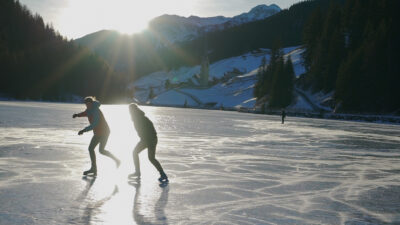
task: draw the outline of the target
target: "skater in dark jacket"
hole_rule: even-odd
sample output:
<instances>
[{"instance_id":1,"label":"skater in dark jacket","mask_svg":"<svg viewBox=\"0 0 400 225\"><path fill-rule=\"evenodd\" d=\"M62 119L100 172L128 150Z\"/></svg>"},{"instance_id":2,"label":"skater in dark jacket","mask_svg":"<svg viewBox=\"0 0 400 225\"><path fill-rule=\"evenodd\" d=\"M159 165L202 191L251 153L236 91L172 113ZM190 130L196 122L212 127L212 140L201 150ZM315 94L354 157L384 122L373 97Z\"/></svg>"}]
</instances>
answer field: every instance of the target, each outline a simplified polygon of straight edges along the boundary
<instances>
[{"instance_id":1,"label":"skater in dark jacket","mask_svg":"<svg viewBox=\"0 0 400 225\"><path fill-rule=\"evenodd\" d=\"M285 109L282 109L281 114L282 125L283 123L284 125L284 122L286 115Z\"/></svg>"},{"instance_id":2,"label":"skater in dark jacket","mask_svg":"<svg viewBox=\"0 0 400 225\"><path fill-rule=\"evenodd\" d=\"M120 161L110 152L105 150L106 143L107 143L110 132L109 127L100 109L100 102L96 101L94 97L87 97L83 100L87 108L85 111L77 114L73 114L73 118L80 117L88 117L90 125L83 129L78 132L78 135L82 135L85 131L86 132L93 130L94 135L91 140L89 147L89 153L91 161L91 168L83 173L85 175L92 174L96 175L97 171L96 158L94 149L100 142L100 153L113 159L118 167L120 165Z\"/></svg>"},{"instance_id":3,"label":"skater in dark jacket","mask_svg":"<svg viewBox=\"0 0 400 225\"><path fill-rule=\"evenodd\" d=\"M129 109L132 120L134 122L134 126L140 139L139 143L136 146L133 152L133 156L135 169L135 173L129 175L130 179L135 177L140 178L141 173L140 170L140 165L139 158L138 154L146 148L148 148L148 157L150 161L156 168L160 174L159 182L163 182L168 181L168 178L159 162L155 157L157 141L157 134L153 124L145 115L143 111L139 109L137 105L133 103L129 105Z\"/></svg>"}]
</instances>

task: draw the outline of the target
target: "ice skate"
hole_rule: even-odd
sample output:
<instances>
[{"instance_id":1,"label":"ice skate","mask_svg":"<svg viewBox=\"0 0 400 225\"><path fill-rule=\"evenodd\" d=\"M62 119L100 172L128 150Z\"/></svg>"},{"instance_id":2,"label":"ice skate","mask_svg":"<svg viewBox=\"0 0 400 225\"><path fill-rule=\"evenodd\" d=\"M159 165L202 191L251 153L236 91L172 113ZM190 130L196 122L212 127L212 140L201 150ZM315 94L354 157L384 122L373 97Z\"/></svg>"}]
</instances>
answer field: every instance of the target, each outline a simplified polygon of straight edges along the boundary
<instances>
[{"instance_id":1,"label":"ice skate","mask_svg":"<svg viewBox=\"0 0 400 225\"><path fill-rule=\"evenodd\" d=\"M159 179L158 178L159 182L164 183L165 182L169 182L167 175L165 173L161 173L161 175Z\"/></svg>"},{"instance_id":2,"label":"ice skate","mask_svg":"<svg viewBox=\"0 0 400 225\"><path fill-rule=\"evenodd\" d=\"M97 169L90 169L88 170L83 172L83 175L91 175L96 176L97 174Z\"/></svg>"}]
</instances>

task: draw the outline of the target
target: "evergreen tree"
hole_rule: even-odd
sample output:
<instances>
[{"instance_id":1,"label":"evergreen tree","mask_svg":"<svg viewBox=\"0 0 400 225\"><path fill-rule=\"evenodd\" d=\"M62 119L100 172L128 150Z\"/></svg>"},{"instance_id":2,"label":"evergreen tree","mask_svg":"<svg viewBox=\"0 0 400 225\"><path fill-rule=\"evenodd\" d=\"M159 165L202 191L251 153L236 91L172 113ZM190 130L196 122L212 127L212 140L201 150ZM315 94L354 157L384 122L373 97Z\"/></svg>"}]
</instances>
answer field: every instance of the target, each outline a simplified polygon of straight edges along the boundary
<instances>
[{"instance_id":1,"label":"evergreen tree","mask_svg":"<svg viewBox=\"0 0 400 225\"><path fill-rule=\"evenodd\" d=\"M270 98L270 107L275 108L283 108L291 104L293 99L294 79L294 75L293 64L290 56L285 63L283 57L278 59L276 70L275 69L274 78L273 86Z\"/></svg>"},{"instance_id":2,"label":"evergreen tree","mask_svg":"<svg viewBox=\"0 0 400 225\"><path fill-rule=\"evenodd\" d=\"M309 79L313 81L313 86L315 91L323 90L327 92L332 90L336 81L337 73L338 68L344 55L344 37L341 30L341 10L339 4L331 4L331 5L322 26L320 32L316 31L314 33L320 37L314 37L311 41L316 40L315 47L311 44L311 49L303 55L306 65L309 65L308 71ZM311 22L311 26L317 27L314 23L318 24L318 22ZM311 19L318 19L317 17Z\"/></svg>"},{"instance_id":3,"label":"evergreen tree","mask_svg":"<svg viewBox=\"0 0 400 225\"><path fill-rule=\"evenodd\" d=\"M103 100L121 96L123 92L122 86L126 80L124 76L118 73L113 72L106 63L87 49L77 46L71 41L67 40L56 32L51 26L45 25L42 18L38 15L32 15L30 11L18 1L12 0L2 0L0 3L0 65L2 77L2 82L0 82L0 92L4 93L16 98L23 99L27 98L32 99L63 100L66 95L95 95L99 97Z\"/></svg>"},{"instance_id":4,"label":"evergreen tree","mask_svg":"<svg viewBox=\"0 0 400 225\"><path fill-rule=\"evenodd\" d=\"M259 99L265 96L269 96L270 100L269 106L276 107L274 106L282 104L282 99L286 99L284 94L282 94L282 90L286 88L285 85L285 81L281 78L285 79L285 75L283 75L285 70L285 66L283 57L283 53L279 46L280 46L280 42L276 41L273 47L270 52L270 60L267 66L265 66L266 60L263 59L257 75L258 79L256 83L254 92L256 97ZM290 81L293 82L293 80Z\"/></svg>"},{"instance_id":5,"label":"evergreen tree","mask_svg":"<svg viewBox=\"0 0 400 225\"><path fill-rule=\"evenodd\" d=\"M292 102L293 98L294 85L295 77L295 73L293 67L293 63L290 56L289 56L285 63L284 74L285 75L284 82L285 85L284 90L286 90L285 95L285 99L283 105L284 107L286 104L288 105Z\"/></svg>"},{"instance_id":6,"label":"evergreen tree","mask_svg":"<svg viewBox=\"0 0 400 225\"><path fill-rule=\"evenodd\" d=\"M303 35L303 45L305 49L303 53L302 54L303 60L303 64L306 70L306 72L310 72L310 71L312 64L313 55L315 54L316 48L321 34L323 23L322 25L323 20L323 16L320 8L318 6L313 12L307 22L304 28Z\"/></svg>"},{"instance_id":7,"label":"evergreen tree","mask_svg":"<svg viewBox=\"0 0 400 225\"><path fill-rule=\"evenodd\" d=\"M323 84L321 85L323 90L327 92L332 91L335 87L337 76L338 69L342 61L345 56L345 48L344 37L343 32L341 26L341 10L339 5L335 4L331 8L327 16L327 18L324 32L323 33L323 39L328 39L327 48L327 59L324 66L322 66L326 69L322 71L322 76Z\"/></svg>"},{"instance_id":8,"label":"evergreen tree","mask_svg":"<svg viewBox=\"0 0 400 225\"><path fill-rule=\"evenodd\" d=\"M271 93L273 86L274 79L274 75L279 68L281 62L279 61L283 60L283 53L280 47L280 41L275 41L275 43L272 49L271 48L270 60L263 77L264 82L262 87L263 91L263 95L266 95Z\"/></svg>"},{"instance_id":9,"label":"evergreen tree","mask_svg":"<svg viewBox=\"0 0 400 225\"><path fill-rule=\"evenodd\" d=\"M399 111L400 105L399 101L392 101L400 97L400 91L396 86L400 81L398 59L398 52L400 51L399 16L400 5L399 1L391 0L348 0L344 6L332 4L329 11L323 18L324 24L318 37L318 32L314 32L315 36L310 35L309 29L305 29L305 47L308 48L303 55L307 71L305 82L311 84L316 91L329 91L334 90L336 102L341 104L344 111L387 112ZM309 27L315 27L318 21L310 21ZM314 45L311 40L317 40Z\"/></svg>"},{"instance_id":10,"label":"evergreen tree","mask_svg":"<svg viewBox=\"0 0 400 225\"><path fill-rule=\"evenodd\" d=\"M261 61L261 63L258 69L257 74L256 82L254 87L253 94L256 98L261 98L262 96L262 89L261 89L263 85L264 81L264 74L266 70L267 66L266 64L266 60L265 56L264 56Z\"/></svg>"},{"instance_id":11,"label":"evergreen tree","mask_svg":"<svg viewBox=\"0 0 400 225\"><path fill-rule=\"evenodd\" d=\"M270 93L270 98L269 107L274 108L280 108L282 104L284 88L284 74L283 76L284 70L284 61L283 57L281 57L277 59L274 69L272 79L272 87Z\"/></svg>"},{"instance_id":12,"label":"evergreen tree","mask_svg":"<svg viewBox=\"0 0 400 225\"><path fill-rule=\"evenodd\" d=\"M337 101L341 104L343 108L348 110L351 109L355 109L359 107L359 103L362 99L361 89L365 89L362 86L362 80L361 71L363 50L364 49L360 48L352 53L350 53L348 58L340 67L336 83L336 87L335 97Z\"/></svg>"}]
</instances>

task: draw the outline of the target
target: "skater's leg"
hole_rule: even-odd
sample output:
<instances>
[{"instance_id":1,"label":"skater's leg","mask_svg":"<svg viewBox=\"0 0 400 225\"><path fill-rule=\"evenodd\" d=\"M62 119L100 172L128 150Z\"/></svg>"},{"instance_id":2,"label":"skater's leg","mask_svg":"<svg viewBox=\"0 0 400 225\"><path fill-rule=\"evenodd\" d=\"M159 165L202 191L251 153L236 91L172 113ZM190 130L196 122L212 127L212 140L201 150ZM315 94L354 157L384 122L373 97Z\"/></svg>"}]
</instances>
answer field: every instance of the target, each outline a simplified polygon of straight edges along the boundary
<instances>
[{"instance_id":1,"label":"skater's leg","mask_svg":"<svg viewBox=\"0 0 400 225\"><path fill-rule=\"evenodd\" d=\"M162 180L166 180L168 179L161 165L157 159L155 157L157 141L157 139L155 139L155 140L150 143L149 142L148 151L148 157L150 161L156 168L159 172L161 176L160 178L160 182Z\"/></svg>"},{"instance_id":2,"label":"skater's leg","mask_svg":"<svg viewBox=\"0 0 400 225\"><path fill-rule=\"evenodd\" d=\"M155 158L156 146L157 145L150 145L148 148L148 158L151 163L155 166L157 170L161 173L161 171L163 171L162 167L158 160Z\"/></svg>"},{"instance_id":3,"label":"skater's leg","mask_svg":"<svg viewBox=\"0 0 400 225\"><path fill-rule=\"evenodd\" d=\"M140 141L136 146L133 152L133 157L135 169L135 174L139 176L140 176L140 165L139 158L138 154L142 151L147 147L145 143L146 142Z\"/></svg>"},{"instance_id":4,"label":"skater's leg","mask_svg":"<svg viewBox=\"0 0 400 225\"><path fill-rule=\"evenodd\" d=\"M85 171L87 175L87 172L97 172L96 157L95 152L94 150L97 145L99 142L99 138L97 136L93 136L90 143L89 148L88 147L91 163L91 168L87 171Z\"/></svg>"},{"instance_id":5,"label":"skater's leg","mask_svg":"<svg viewBox=\"0 0 400 225\"><path fill-rule=\"evenodd\" d=\"M106 150L105 151L105 147L106 145L108 140L108 136L102 136L100 139L100 141L99 152L104 155L108 157L109 157L114 160L117 166L118 168L120 164L120 160L117 158L110 152Z\"/></svg>"}]
</instances>

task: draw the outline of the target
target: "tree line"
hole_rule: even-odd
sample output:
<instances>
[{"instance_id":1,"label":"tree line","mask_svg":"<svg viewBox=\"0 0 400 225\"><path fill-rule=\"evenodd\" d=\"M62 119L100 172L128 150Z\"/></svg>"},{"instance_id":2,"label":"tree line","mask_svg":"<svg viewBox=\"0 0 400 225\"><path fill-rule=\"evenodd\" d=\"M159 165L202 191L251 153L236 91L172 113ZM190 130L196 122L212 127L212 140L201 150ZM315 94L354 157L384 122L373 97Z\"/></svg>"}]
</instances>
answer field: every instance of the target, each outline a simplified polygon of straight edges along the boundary
<instances>
[{"instance_id":1,"label":"tree line","mask_svg":"<svg viewBox=\"0 0 400 225\"><path fill-rule=\"evenodd\" d=\"M397 86L400 82L399 63L399 34L400 20L399 16L400 2L395 0L348 0L343 4L331 3L327 13L318 8L312 13L304 29L303 36L305 51L303 55L306 74L299 79L298 83L305 88L310 88L315 91L334 92L335 101L338 109L344 111L390 113L399 113L400 105L400 90Z\"/></svg>"},{"instance_id":2,"label":"tree line","mask_svg":"<svg viewBox=\"0 0 400 225\"><path fill-rule=\"evenodd\" d=\"M261 64L258 70L257 75L257 80L254 87L254 95L258 100L262 100L268 103L267 107L272 108L284 108L292 102L293 98L293 94L295 74L293 68L293 64L290 55L285 61L282 50L278 46L280 45L277 43L271 50L269 63L267 65L267 61L265 57L262 58Z\"/></svg>"},{"instance_id":3,"label":"tree line","mask_svg":"<svg viewBox=\"0 0 400 225\"><path fill-rule=\"evenodd\" d=\"M86 48L78 46L73 42L68 40L55 31L51 25L45 24L39 15L34 15L24 6L14 0L1 0L0 5L0 75L0 93L19 99L50 100L66 101L73 95L83 96L88 95L95 95L102 99L108 100L123 97L127 78L126 74L117 73L105 62Z\"/></svg>"}]
</instances>

